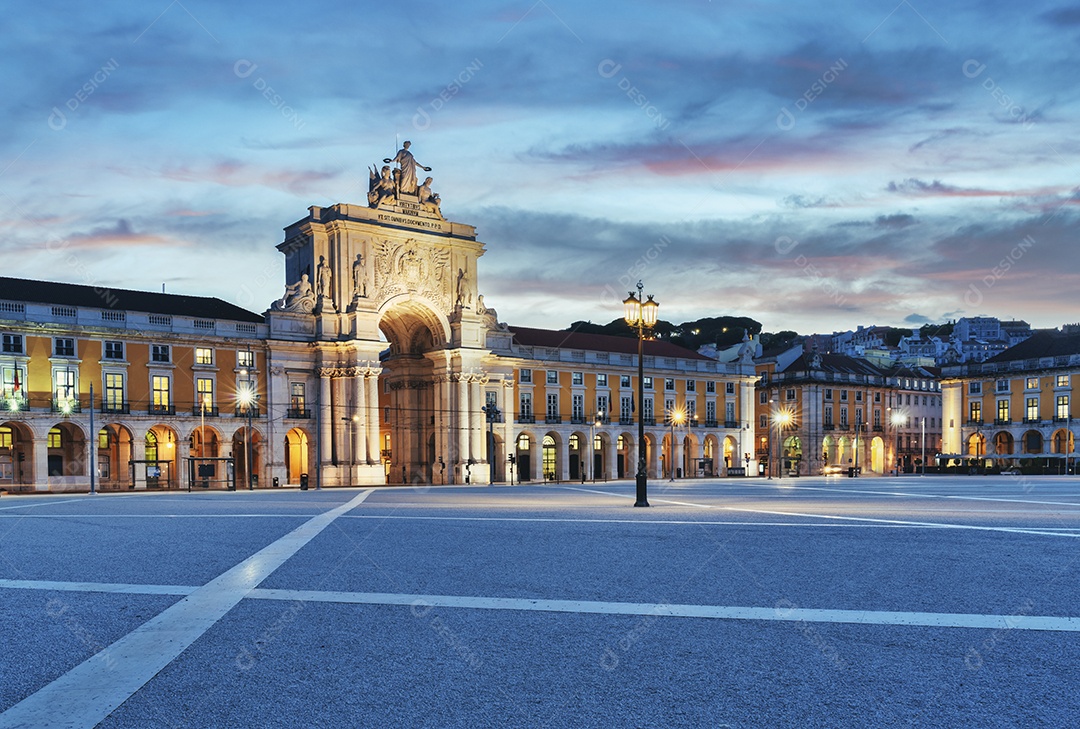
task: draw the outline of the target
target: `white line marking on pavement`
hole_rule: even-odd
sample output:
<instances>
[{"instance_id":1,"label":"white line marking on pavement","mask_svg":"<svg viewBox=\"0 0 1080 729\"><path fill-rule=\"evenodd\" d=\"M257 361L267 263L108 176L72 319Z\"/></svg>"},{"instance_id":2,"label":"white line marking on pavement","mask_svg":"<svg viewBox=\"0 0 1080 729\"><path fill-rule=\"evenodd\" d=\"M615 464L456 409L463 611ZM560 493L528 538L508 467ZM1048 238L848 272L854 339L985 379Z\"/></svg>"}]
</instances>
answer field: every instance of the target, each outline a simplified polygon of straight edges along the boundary
<instances>
[{"instance_id":1,"label":"white line marking on pavement","mask_svg":"<svg viewBox=\"0 0 1080 729\"><path fill-rule=\"evenodd\" d=\"M373 492L368 489L346 503L311 519L198 589L92 657L0 715L0 727L94 727L156 675L208 630L267 577L341 515L357 506Z\"/></svg>"},{"instance_id":2,"label":"white line marking on pavement","mask_svg":"<svg viewBox=\"0 0 1080 729\"><path fill-rule=\"evenodd\" d=\"M619 494L597 490L586 489L574 487L560 487L566 490L576 491L611 496L616 496L624 498L637 498L632 494ZM659 503L668 503L676 505L709 509L714 507L709 505L699 504L688 502L683 502L661 499L653 497L653 500Z\"/></svg>"},{"instance_id":3,"label":"white line marking on pavement","mask_svg":"<svg viewBox=\"0 0 1080 729\"><path fill-rule=\"evenodd\" d=\"M120 583L73 582L59 581L0 579L0 588L35 590L89 592L132 594L176 595L185 596L190 594L199 588L195 586L155 585Z\"/></svg>"},{"instance_id":4,"label":"white line marking on pavement","mask_svg":"<svg viewBox=\"0 0 1080 729\"><path fill-rule=\"evenodd\" d=\"M44 519L64 519L68 518L87 519L99 518L120 519L190 518L194 519L213 518L312 518L321 512L311 513L269 514L254 513L248 514L104 514L100 513L88 514L0 514L0 518L21 519L33 518Z\"/></svg>"},{"instance_id":5,"label":"white line marking on pavement","mask_svg":"<svg viewBox=\"0 0 1080 729\"><path fill-rule=\"evenodd\" d=\"M1050 536L1080 537L1080 534L1036 529L929 522L923 522L821 514L755 509L716 505L697 504L670 501L654 498L657 503L667 503L728 511L763 514L774 516L782 516L838 520L898 525L914 527L984 531ZM581 491L625 498L636 498L631 494L622 494L565 487L569 490Z\"/></svg>"},{"instance_id":6,"label":"white line marking on pavement","mask_svg":"<svg viewBox=\"0 0 1080 729\"><path fill-rule=\"evenodd\" d=\"M256 588L247 596L254 599L408 606L426 610L432 607L620 615L645 615L715 619L917 626L934 627L1080 632L1080 618L1074 617L965 614L920 612L815 609L792 607L776 608L679 604L662 604L433 595L314 591Z\"/></svg>"},{"instance_id":7,"label":"white line marking on pavement","mask_svg":"<svg viewBox=\"0 0 1080 729\"><path fill-rule=\"evenodd\" d=\"M49 500L28 504L24 504L13 506L0 507L0 510L7 510L31 508L41 506L49 506L58 504L69 503L77 501L84 501L84 499L64 499L66 500L54 501Z\"/></svg>"},{"instance_id":8,"label":"white line marking on pavement","mask_svg":"<svg viewBox=\"0 0 1080 729\"><path fill-rule=\"evenodd\" d=\"M1056 505L1078 507L1080 503L1074 502L1061 502L975 496L969 496L942 494L896 492L890 491L851 490L847 489L803 486L785 486L782 488L795 490L837 492L842 493L919 498L929 498L997 502L1043 505Z\"/></svg>"}]
</instances>

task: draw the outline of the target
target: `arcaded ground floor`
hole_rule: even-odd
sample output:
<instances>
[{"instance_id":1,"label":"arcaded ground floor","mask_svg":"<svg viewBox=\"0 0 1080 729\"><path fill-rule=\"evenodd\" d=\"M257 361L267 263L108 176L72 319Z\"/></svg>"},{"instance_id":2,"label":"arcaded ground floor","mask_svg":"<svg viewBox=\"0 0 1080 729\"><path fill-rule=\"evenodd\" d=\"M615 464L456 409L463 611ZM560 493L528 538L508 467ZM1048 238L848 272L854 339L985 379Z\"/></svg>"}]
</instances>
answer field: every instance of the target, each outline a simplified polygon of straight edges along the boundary
<instances>
[{"instance_id":1,"label":"arcaded ground floor","mask_svg":"<svg viewBox=\"0 0 1080 729\"><path fill-rule=\"evenodd\" d=\"M0 498L0 595L5 627L0 636L0 726L149 727L200 726L420 727L703 726L1070 726L1080 711L1080 559L1080 480L1072 477L911 477L874 479L694 480L650 483L651 509L633 508L633 482L545 485L23 496Z\"/></svg>"}]
</instances>

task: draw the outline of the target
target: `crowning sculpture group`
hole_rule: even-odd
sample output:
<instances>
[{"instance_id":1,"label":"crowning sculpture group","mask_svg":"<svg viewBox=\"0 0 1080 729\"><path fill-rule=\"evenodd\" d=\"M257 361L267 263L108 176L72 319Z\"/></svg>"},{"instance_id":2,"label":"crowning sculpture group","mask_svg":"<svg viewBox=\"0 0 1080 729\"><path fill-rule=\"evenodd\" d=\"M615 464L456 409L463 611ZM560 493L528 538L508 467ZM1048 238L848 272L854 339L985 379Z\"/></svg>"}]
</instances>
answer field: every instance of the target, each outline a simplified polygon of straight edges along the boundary
<instances>
[{"instance_id":1,"label":"crowning sculpture group","mask_svg":"<svg viewBox=\"0 0 1080 729\"><path fill-rule=\"evenodd\" d=\"M439 195L431 190L432 177L426 177L422 183L418 183L417 167L429 173L432 168L419 164L410 150L411 142L406 140L394 158L384 158L381 174L377 174L374 165L369 169L369 188L368 199L370 207L377 208L387 201L404 200L417 202L423 210L427 211L442 219ZM390 163L397 163L397 169L391 169Z\"/></svg>"}]
</instances>

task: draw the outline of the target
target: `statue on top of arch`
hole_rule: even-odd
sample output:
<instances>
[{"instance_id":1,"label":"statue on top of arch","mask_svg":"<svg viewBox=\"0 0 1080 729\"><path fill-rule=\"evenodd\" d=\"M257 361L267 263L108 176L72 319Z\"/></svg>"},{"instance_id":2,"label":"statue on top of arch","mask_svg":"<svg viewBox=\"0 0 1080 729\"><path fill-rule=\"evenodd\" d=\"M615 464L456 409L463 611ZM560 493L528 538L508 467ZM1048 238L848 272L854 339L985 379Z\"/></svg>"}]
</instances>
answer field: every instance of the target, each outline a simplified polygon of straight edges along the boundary
<instances>
[{"instance_id":1,"label":"statue on top of arch","mask_svg":"<svg viewBox=\"0 0 1080 729\"><path fill-rule=\"evenodd\" d=\"M440 207L440 196L431 190L432 177L427 177L421 184L418 180L417 168L429 173L432 168L419 163L410 151L411 141L405 141L395 157L382 159L384 164L377 173L375 165L369 169L369 186L368 199L370 208L379 208L385 203L393 205L407 196L410 202L419 204L421 213L444 220ZM398 167L390 168L395 162Z\"/></svg>"}]
</instances>

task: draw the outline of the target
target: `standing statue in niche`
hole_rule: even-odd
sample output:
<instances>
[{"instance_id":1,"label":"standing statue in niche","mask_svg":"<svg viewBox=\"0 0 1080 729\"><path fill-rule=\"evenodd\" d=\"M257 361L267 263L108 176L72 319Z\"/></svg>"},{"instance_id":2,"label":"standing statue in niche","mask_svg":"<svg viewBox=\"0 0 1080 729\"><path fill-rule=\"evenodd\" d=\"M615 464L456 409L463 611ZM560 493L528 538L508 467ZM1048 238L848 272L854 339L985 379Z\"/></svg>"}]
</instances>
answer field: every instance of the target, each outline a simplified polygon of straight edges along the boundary
<instances>
[{"instance_id":1,"label":"standing statue in niche","mask_svg":"<svg viewBox=\"0 0 1080 729\"><path fill-rule=\"evenodd\" d=\"M457 290L456 305L463 308L472 302L471 292L469 292L469 286L467 274L462 268L459 268L457 276L456 285Z\"/></svg>"},{"instance_id":2,"label":"standing statue in niche","mask_svg":"<svg viewBox=\"0 0 1080 729\"><path fill-rule=\"evenodd\" d=\"M316 280L318 292L318 313L327 310L332 312L336 311L332 295L332 273L330 267L325 261L325 257L320 256L319 263L316 272Z\"/></svg>"},{"instance_id":3,"label":"standing statue in niche","mask_svg":"<svg viewBox=\"0 0 1080 729\"><path fill-rule=\"evenodd\" d=\"M367 298L366 283L366 279L364 267L364 256L358 253L352 267L353 293L353 298Z\"/></svg>"},{"instance_id":4,"label":"standing statue in niche","mask_svg":"<svg viewBox=\"0 0 1080 729\"><path fill-rule=\"evenodd\" d=\"M418 166L426 172L430 172L431 168L419 164L409 149L411 142L406 140L394 159L384 158L383 163L398 163L397 190L399 194L416 195L418 186L416 170Z\"/></svg>"}]
</instances>

